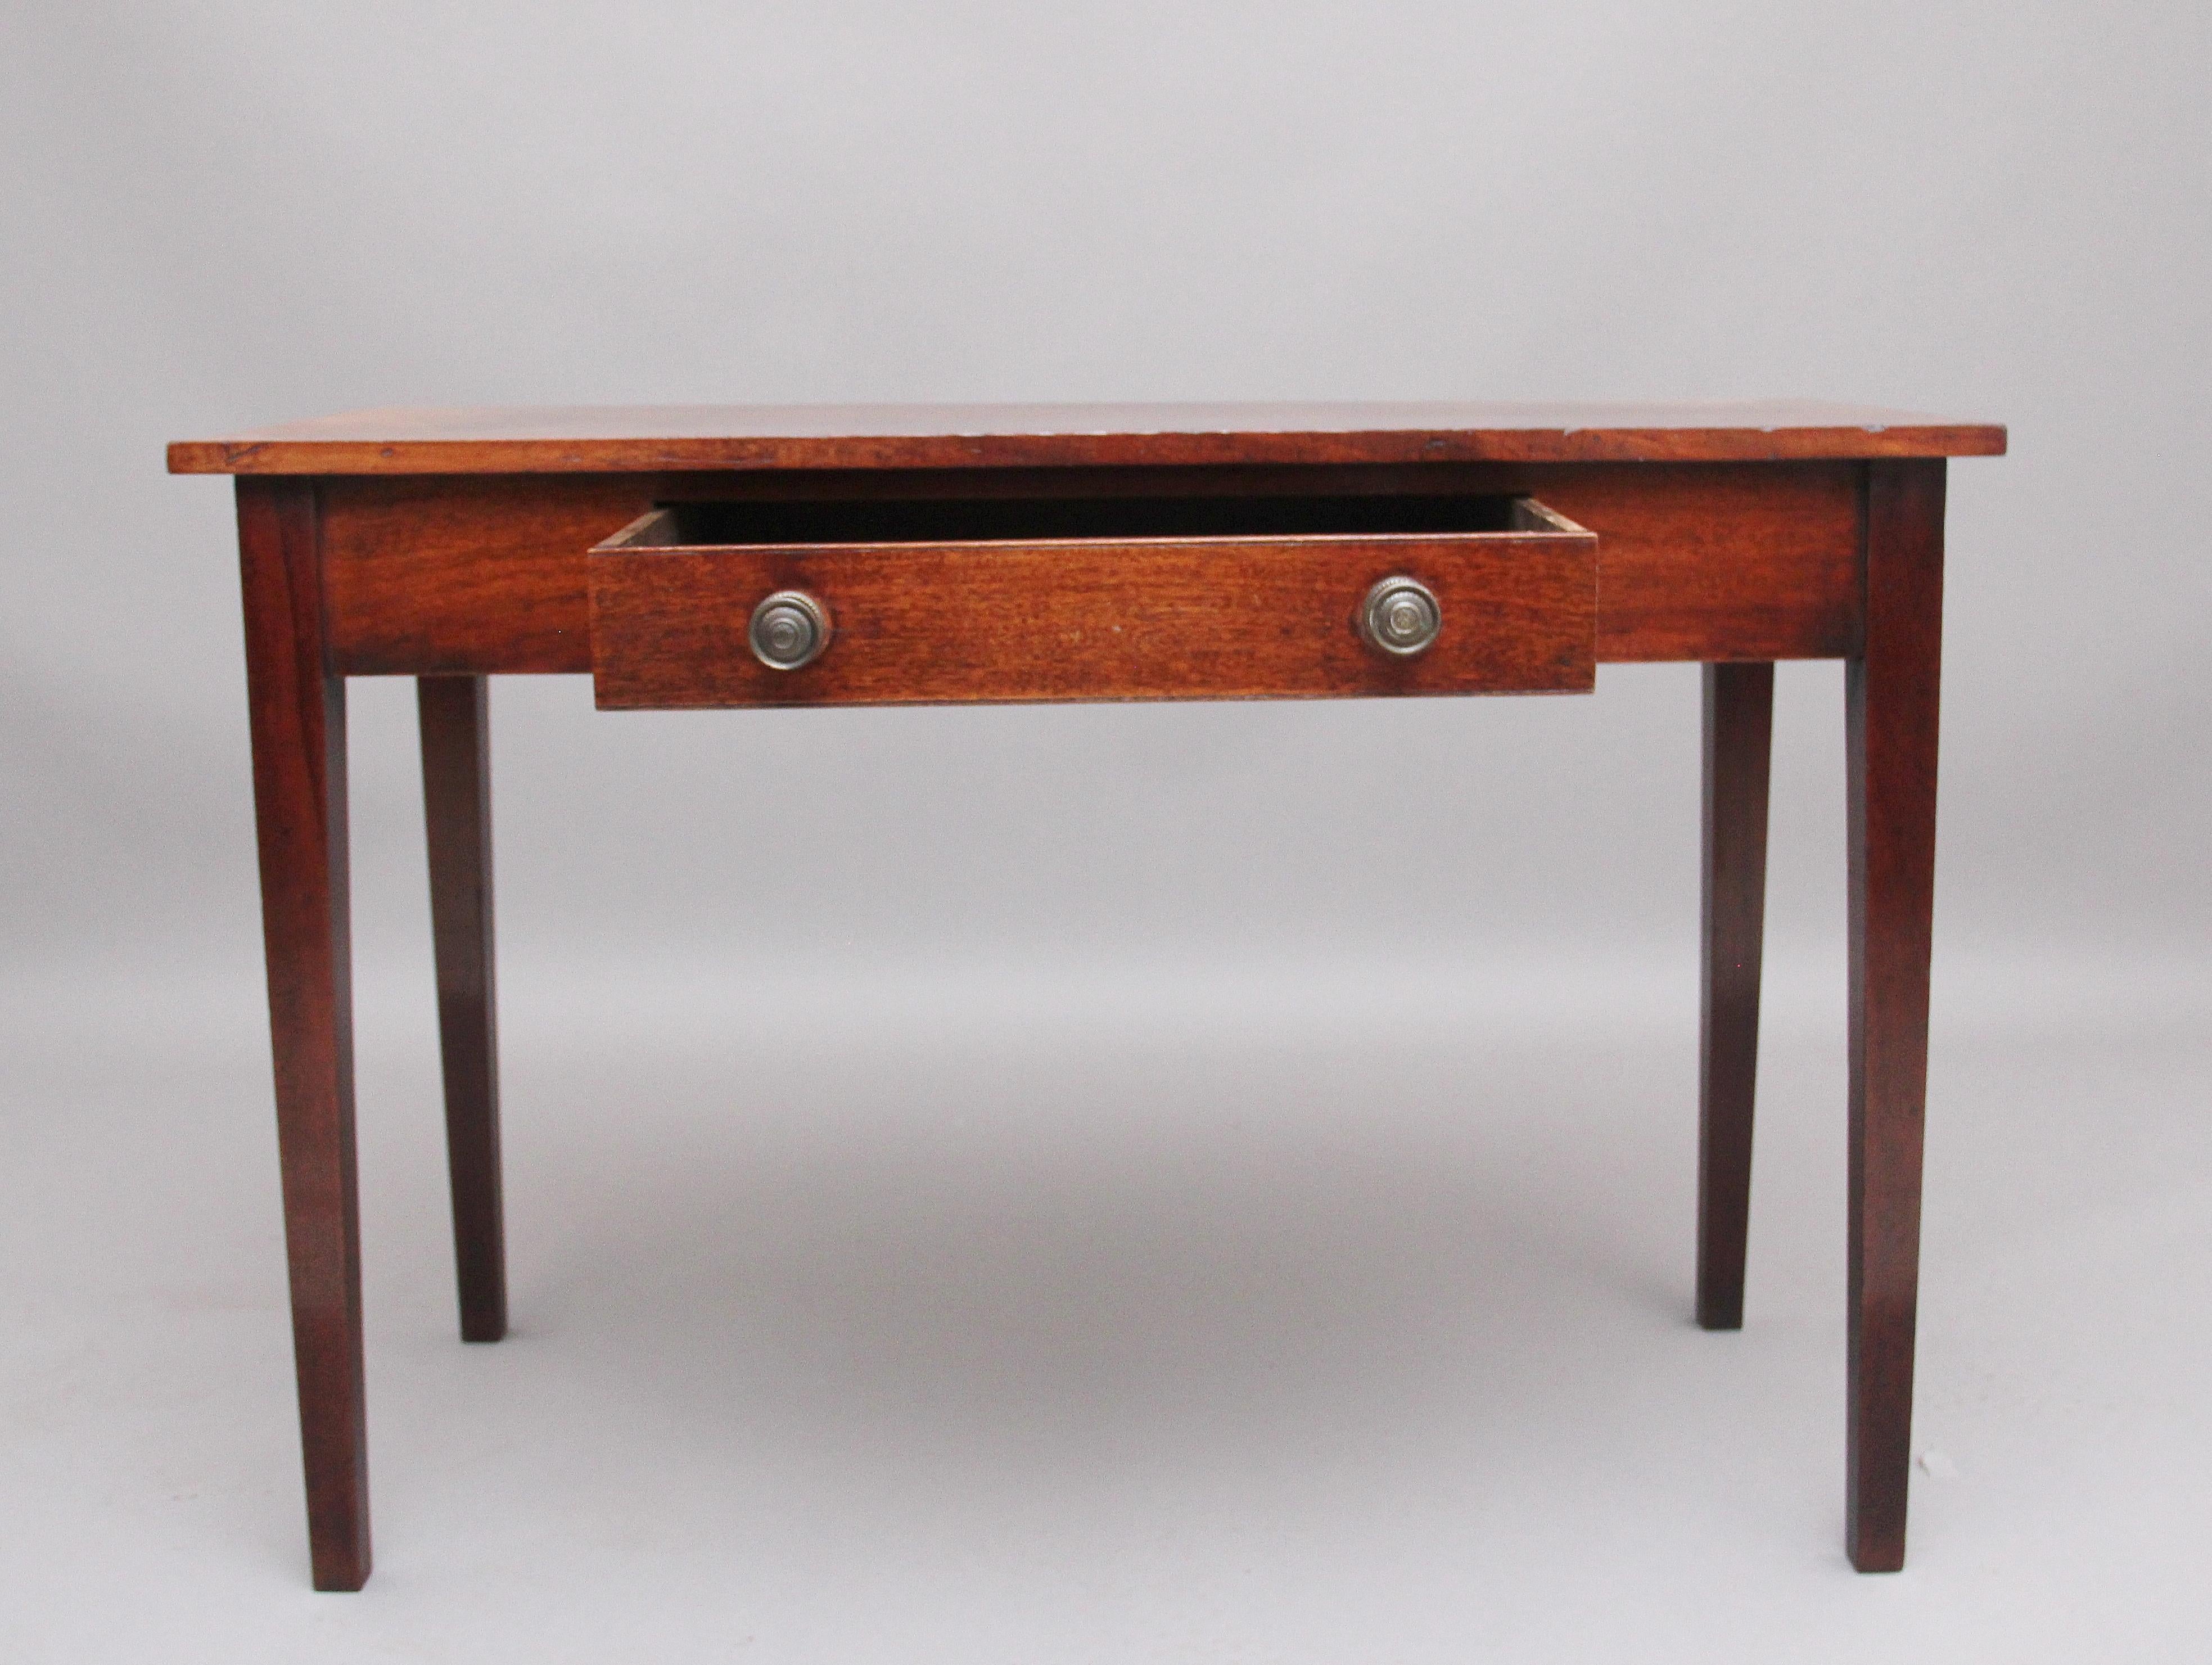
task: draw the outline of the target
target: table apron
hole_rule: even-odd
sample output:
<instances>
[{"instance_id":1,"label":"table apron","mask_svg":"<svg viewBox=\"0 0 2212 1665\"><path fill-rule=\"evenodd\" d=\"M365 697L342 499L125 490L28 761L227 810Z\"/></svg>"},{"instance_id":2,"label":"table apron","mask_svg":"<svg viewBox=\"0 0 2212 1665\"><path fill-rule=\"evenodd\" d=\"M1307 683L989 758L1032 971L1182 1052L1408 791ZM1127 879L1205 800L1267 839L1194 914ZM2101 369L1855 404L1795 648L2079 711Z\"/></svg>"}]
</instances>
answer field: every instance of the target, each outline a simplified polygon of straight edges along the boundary
<instances>
[{"instance_id":1,"label":"table apron","mask_svg":"<svg viewBox=\"0 0 2212 1665\"><path fill-rule=\"evenodd\" d=\"M333 670L348 675L587 672L592 669L586 550L654 503L690 498L1042 495L1431 492L1532 494L1598 535L1597 656L1600 662L1762 660L1852 657L1862 641L1867 466L1857 461L1734 464L1431 465L1399 467L712 472L677 474L328 477L313 481L327 635Z\"/></svg>"}]
</instances>

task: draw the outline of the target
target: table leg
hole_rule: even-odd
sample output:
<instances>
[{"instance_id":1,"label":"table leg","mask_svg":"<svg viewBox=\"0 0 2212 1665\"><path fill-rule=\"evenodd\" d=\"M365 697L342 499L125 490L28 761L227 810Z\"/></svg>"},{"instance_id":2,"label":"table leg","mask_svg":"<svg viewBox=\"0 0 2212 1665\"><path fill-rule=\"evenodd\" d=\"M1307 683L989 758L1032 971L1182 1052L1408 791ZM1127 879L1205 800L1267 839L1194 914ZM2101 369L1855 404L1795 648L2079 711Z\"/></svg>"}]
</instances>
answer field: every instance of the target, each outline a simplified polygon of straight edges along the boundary
<instances>
[{"instance_id":1,"label":"table leg","mask_svg":"<svg viewBox=\"0 0 2212 1665\"><path fill-rule=\"evenodd\" d=\"M1696 1320L1709 1330L1741 1328L1759 1011L1774 666L1770 663L1708 664L1704 668L1703 894L1697 1289Z\"/></svg>"},{"instance_id":2,"label":"table leg","mask_svg":"<svg viewBox=\"0 0 2212 1665\"><path fill-rule=\"evenodd\" d=\"M1864 643L1847 668L1850 969L1847 1550L1861 1571L1897 1571L1904 1564L1915 1338L1935 842L1945 468L1940 461L1878 462L1869 465Z\"/></svg>"},{"instance_id":3,"label":"table leg","mask_svg":"<svg viewBox=\"0 0 2212 1665\"><path fill-rule=\"evenodd\" d=\"M285 1228L313 1578L318 1589L358 1589L370 1571L351 1022L344 682L330 671L322 623L316 501L308 483L241 477L237 487L252 758Z\"/></svg>"},{"instance_id":4,"label":"table leg","mask_svg":"<svg viewBox=\"0 0 2212 1665\"><path fill-rule=\"evenodd\" d=\"M486 679L477 676L421 677L417 687L437 989L461 1334L465 1341L495 1341L505 1334L507 1321L498 1104Z\"/></svg>"}]
</instances>

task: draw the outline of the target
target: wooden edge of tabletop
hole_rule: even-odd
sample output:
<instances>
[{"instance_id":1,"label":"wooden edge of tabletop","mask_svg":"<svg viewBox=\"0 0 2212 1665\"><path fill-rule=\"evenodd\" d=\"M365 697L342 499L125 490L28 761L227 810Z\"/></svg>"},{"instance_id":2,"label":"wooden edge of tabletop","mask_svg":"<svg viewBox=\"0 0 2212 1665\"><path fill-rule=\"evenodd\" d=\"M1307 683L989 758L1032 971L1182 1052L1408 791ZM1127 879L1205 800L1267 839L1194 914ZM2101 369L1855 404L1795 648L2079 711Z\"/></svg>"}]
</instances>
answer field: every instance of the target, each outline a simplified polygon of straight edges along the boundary
<instances>
[{"instance_id":1,"label":"wooden edge of tabletop","mask_svg":"<svg viewBox=\"0 0 2212 1665\"><path fill-rule=\"evenodd\" d=\"M370 412L169 446L167 468L176 474L407 475L612 473L641 471L1468 463L1803 461L2002 455L2008 445L2005 428L1837 406L1649 407L1589 407L1589 425L1478 422L1510 412L1470 406L1459 425L1363 424L1360 407L1197 407L1179 424L1171 408L1147 407L1110 408L945 407L944 430L931 433L916 422L938 410L840 412L834 407L729 408L719 432L712 408L671 409L659 425L653 410L547 411L533 432L532 411ZM1545 414L1574 417L1574 407L1546 408Z\"/></svg>"}]
</instances>

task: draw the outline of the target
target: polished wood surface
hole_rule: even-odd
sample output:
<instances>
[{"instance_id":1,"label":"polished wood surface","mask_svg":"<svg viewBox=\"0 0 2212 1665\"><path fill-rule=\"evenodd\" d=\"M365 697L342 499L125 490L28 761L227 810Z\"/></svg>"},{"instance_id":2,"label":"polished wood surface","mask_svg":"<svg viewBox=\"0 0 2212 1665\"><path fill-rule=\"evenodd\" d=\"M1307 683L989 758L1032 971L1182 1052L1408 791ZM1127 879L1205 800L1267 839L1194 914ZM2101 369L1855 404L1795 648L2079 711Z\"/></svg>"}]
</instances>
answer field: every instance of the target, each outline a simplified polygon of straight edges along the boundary
<instances>
[{"instance_id":1,"label":"polished wood surface","mask_svg":"<svg viewBox=\"0 0 2212 1665\"><path fill-rule=\"evenodd\" d=\"M1522 494L1537 496L1599 537L1597 656L1601 662L1841 658L1856 648L1862 603L1863 464L1802 464L1085 471L328 479L317 482L332 653L347 674L586 672L592 669L587 551L659 501L1064 498L1100 495Z\"/></svg>"},{"instance_id":2,"label":"polished wood surface","mask_svg":"<svg viewBox=\"0 0 2212 1665\"><path fill-rule=\"evenodd\" d=\"M1738 1329L1742 1324L1760 996L1774 666L1770 663L1707 665L1704 670L1700 1065L1696 1314L1699 1325L1709 1329Z\"/></svg>"},{"instance_id":3,"label":"polished wood surface","mask_svg":"<svg viewBox=\"0 0 2212 1665\"><path fill-rule=\"evenodd\" d=\"M465 1341L495 1341L507 1332L507 1300L499 1122L487 683L479 677L426 677L418 680L418 708L438 1007L461 1334Z\"/></svg>"},{"instance_id":4,"label":"polished wood surface","mask_svg":"<svg viewBox=\"0 0 2212 1665\"><path fill-rule=\"evenodd\" d=\"M237 492L251 734L283 1207L313 1583L320 1589L358 1589L370 1571L360 1250L354 1119L344 684L329 670L323 639L313 500L306 486L289 481L240 480Z\"/></svg>"},{"instance_id":5,"label":"polished wood surface","mask_svg":"<svg viewBox=\"0 0 2212 1665\"><path fill-rule=\"evenodd\" d=\"M1869 478L1866 643L1846 666L1850 946L1847 1547L1860 1571L1896 1571L1904 1565L1916 1332L1935 853L1943 564L1944 464L1927 461L1880 465Z\"/></svg>"},{"instance_id":6,"label":"polished wood surface","mask_svg":"<svg viewBox=\"0 0 2212 1665\"><path fill-rule=\"evenodd\" d=\"M1267 537L1103 538L981 542L691 546L680 511L655 511L592 556L595 696L601 708L1320 696L1354 695L1588 691L1595 677L1595 538L1522 499L1485 514L1415 518L1510 520L1512 530ZM1382 654L1360 640L1357 618L1370 586L1394 575L1421 580L1440 601L1443 628L1432 647L1408 659ZM834 635L820 659L798 670L775 671L753 657L746 634L754 605L781 589L803 590L829 608ZM1103 516L1060 505L1048 524L1240 525L1234 505L1158 505L1139 501ZM1271 514L1327 524L1319 505L1265 503ZM1340 513L1341 524L1390 521L1389 499L1379 512ZM985 517L1024 527L1027 515Z\"/></svg>"},{"instance_id":7,"label":"polished wood surface","mask_svg":"<svg viewBox=\"0 0 2212 1665\"><path fill-rule=\"evenodd\" d=\"M173 472L349 474L542 473L714 469L895 469L1450 462L1726 461L1996 454L2004 449L2004 430L1994 425L1851 405L1777 401L1691 404L1460 403L1456 402L1141 404L762 405L365 410L172 445L167 457Z\"/></svg>"}]
</instances>

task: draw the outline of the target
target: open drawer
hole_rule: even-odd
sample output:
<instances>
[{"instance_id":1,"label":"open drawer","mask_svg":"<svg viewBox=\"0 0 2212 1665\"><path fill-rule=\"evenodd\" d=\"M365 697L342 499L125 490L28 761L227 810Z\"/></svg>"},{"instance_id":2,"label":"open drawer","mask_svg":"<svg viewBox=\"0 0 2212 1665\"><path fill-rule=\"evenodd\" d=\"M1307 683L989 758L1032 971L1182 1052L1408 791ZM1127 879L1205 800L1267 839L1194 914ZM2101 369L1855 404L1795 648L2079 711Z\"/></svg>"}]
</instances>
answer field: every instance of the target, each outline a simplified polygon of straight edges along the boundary
<instances>
[{"instance_id":1,"label":"open drawer","mask_svg":"<svg viewBox=\"0 0 2212 1665\"><path fill-rule=\"evenodd\" d=\"M653 509L592 550L589 561L595 699L604 708L1589 691L1595 678L1596 538L1528 497L1494 495L682 503Z\"/></svg>"}]
</instances>

